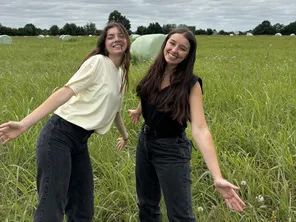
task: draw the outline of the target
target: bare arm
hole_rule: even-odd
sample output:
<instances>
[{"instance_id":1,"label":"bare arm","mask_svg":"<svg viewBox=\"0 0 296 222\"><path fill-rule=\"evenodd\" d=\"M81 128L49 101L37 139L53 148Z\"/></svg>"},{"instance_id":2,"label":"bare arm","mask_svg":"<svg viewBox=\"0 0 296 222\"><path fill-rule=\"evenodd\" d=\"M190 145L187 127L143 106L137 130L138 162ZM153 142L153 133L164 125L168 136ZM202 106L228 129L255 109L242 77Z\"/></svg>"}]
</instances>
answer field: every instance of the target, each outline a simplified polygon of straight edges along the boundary
<instances>
[{"instance_id":1,"label":"bare arm","mask_svg":"<svg viewBox=\"0 0 296 222\"><path fill-rule=\"evenodd\" d=\"M218 162L211 134L209 130L205 119L202 101L202 94L200 85L197 83L192 89L190 95L189 101L190 105L191 125L192 135L195 142L199 148L201 152L205 162L212 175L214 180L223 178L222 177Z\"/></svg>"},{"instance_id":2,"label":"bare arm","mask_svg":"<svg viewBox=\"0 0 296 222\"><path fill-rule=\"evenodd\" d=\"M117 112L114 123L115 123L116 126L121 135L122 135L123 139L127 140L128 138L128 134L123 122L121 115L121 113L119 112Z\"/></svg>"},{"instance_id":3,"label":"bare arm","mask_svg":"<svg viewBox=\"0 0 296 222\"><path fill-rule=\"evenodd\" d=\"M241 189L226 180L222 177L214 146L211 134L207 126L205 118L204 113L202 102L202 93L200 85L198 83L192 88L189 99L190 107L191 123L192 135L201 152L205 162L212 175L214 179L214 184L216 189L223 197L228 207L236 210L237 211L242 211L245 204L240 198L235 191Z\"/></svg>"},{"instance_id":4,"label":"bare arm","mask_svg":"<svg viewBox=\"0 0 296 222\"><path fill-rule=\"evenodd\" d=\"M74 93L71 88L67 87L63 87L54 93L37 108L20 122L27 128L31 127L49 114L56 110L59 107L68 101L74 94Z\"/></svg>"},{"instance_id":5,"label":"bare arm","mask_svg":"<svg viewBox=\"0 0 296 222\"><path fill-rule=\"evenodd\" d=\"M29 115L19 122L10 122L0 125L0 141L4 141L4 143L7 143L19 135L38 122L46 116L68 101L74 94L74 93L71 88L67 87L63 87L54 93L37 108L31 113Z\"/></svg>"},{"instance_id":6,"label":"bare arm","mask_svg":"<svg viewBox=\"0 0 296 222\"><path fill-rule=\"evenodd\" d=\"M119 151L121 151L126 145L129 138L129 136L123 122L120 112L117 112L114 122L118 130L122 136L121 138L118 138L117 149Z\"/></svg>"}]
</instances>

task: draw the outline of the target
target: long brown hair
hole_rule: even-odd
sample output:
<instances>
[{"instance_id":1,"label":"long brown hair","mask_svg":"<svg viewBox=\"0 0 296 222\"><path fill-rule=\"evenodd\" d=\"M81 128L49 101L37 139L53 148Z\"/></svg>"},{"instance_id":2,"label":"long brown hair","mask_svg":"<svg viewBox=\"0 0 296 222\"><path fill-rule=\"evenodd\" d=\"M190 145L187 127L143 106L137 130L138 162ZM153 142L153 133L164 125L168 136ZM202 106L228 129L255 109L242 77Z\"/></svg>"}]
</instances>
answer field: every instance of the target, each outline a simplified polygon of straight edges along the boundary
<instances>
[{"instance_id":1,"label":"long brown hair","mask_svg":"<svg viewBox=\"0 0 296 222\"><path fill-rule=\"evenodd\" d=\"M196 39L192 32L189 30L181 28L177 28L169 33L164 41L158 54L155 60L149 69L146 75L140 82L137 87L136 91L138 96L147 98L149 104L154 104L159 111L163 112L167 112L171 113L172 119L176 120L180 123L185 122L190 119L189 94L190 86L190 82L193 76L193 70L196 57L196 52L197 44ZM162 81L167 63L164 56L164 49L168 40L169 40L172 35L177 33L181 34L189 41L190 45L190 49L188 54L186 58L180 63L176 67L171 77L171 82L168 90L164 91L160 99L157 95L161 92L160 85Z\"/></svg>"},{"instance_id":2,"label":"long brown hair","mask_svg":"<svg viewBox=\"0 0 296 222\"><path fill-rule=\"evenodd\" d=\"M123 71L123 75L122 82L121 91L128 86L129 81L128 80L128 76L130 65L130 61L131 57L130 52L130 44L131 46L129 35L125 27L120 23L115 22L111 22L106 25L106 26L102 32L99 39L98 39L96 48L89 53L85 58L83 62L85 61L92 56L99 54L106 56L108 56L108 52L106 48L105 42L107 37L107 34L108 30L115 27L119 29L124 35L126 39L127 43L127 48L124 53L124 55L121 62L121 66Z\"/></svg>"}]
</instances>

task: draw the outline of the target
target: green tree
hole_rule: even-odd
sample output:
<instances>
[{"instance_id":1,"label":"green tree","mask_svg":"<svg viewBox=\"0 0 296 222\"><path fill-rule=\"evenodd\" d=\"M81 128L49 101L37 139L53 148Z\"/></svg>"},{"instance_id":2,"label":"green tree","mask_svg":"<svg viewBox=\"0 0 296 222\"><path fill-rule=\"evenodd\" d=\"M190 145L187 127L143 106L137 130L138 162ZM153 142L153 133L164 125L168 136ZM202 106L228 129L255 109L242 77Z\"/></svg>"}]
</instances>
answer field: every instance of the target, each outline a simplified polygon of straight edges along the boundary
<instances>
[{"instance_id":1,"label":"green tree","mask_svg":"<svg viewBox=\"0 0 296 222\"><path fill-rule=\"evenodd\" d=\"M110 13L108 20L108 24L109 23L113 21L117 22L122 23L129 33L131 33L130 28L131 28L130 21L118 11L116 10L114 10L114 11Z\"/></svg>"},{"instance_id":2,"label":"green tree","mask_svg":"<svg viewBox=\"0 0 296 222\"><path fill-rule=\"evenodd\" d=\"M273 28L276 33L282 33L283 29L284 29L285 25L279 23L275 23L277 24L273 25Z\"/></svg>"},{"instance_id":3,"label":"green tree","mask_svg":"<svg viewBox=\"0 0 296 222\"><path fill-rule=\"evenodd\" d=\"M196 27L194 26L188 26L187 28L194 34L196 30Z\"/></svg>"},{"instance_id":4,"label":"green tree","mask_svg":"<svg viewBox=\"0 0 296 222\"><path fill-rule=\"evenodd\" d=\"M54 36L59 35L60 31L59 27L56 25L54 25L50 27L49 32L50 34Z\"/></svg>"},{"instance_id":5,"label":"green tree","mask_svg":"<svg viewBox=\"0 0 296 222\"><path fill-rule=\"evenodd\" d=\"M72 23L70 24L66 23L60 32L60 34L76 35L77 33L77 28L76 24Z\"/></svg>"},{"instance_id":6,"label":"green tree","mask_svg":"<svg viewBox=\"0 0 296 222\"><path fill-rule=\"evenodd\" d=\"M87 23L84 27L85 32L87 35L91 35L89 34L94 35L96 32L96 25L94 23L90 22L91 23Z\"/></svg>"},{"instance_id":7,"label":"green tree","mask_svg":"<svg viewBox=\"0 0 296 222\"><path fill-rule=\"evenodd\" d=\"M146 34L150 34L163 33L163 29L162 28L159 24L158 22L154 23L150 23L146 30Z\"/></svg>"},{"instance_id":8,"label":"green tree","mask_svg":"<svg viewBox=\"0 0 296 222\"><path fill-rule=\"evenodd\" d=\"M269 21L266 20L264 21L256 27L254 28L253 33L253 34L258 35L271 35L275 34L275 30L274 29Z\"/></svg>"},{"instance_id":9,"label":"green tree","mask_svg":"<svg viewBox=\"0 0 296 222\"><path fill-rule=\"evenodd\" d=\"M144 26L138 26L136 32L136 34L143 35L145 35L147 32L147 28Z\"/></svg>"},{"instance_id":10,"label":"green tree","mask_svg":"<svg viewBox=\"0 0 296 222\"><path fill-rule=\"evenodd\" d=\"M214 32L213 31L211 28L207 28L206 33L208 35L213 35Z\"/></svg>"},{"instance_id":11,"label":"green tree","mask_svg":"<svg viewBox=\"0 0 296 222\"><path fill-rule=\"evenodd\" d=\"M177 27L176 24L165 24L164 26L163 24L162 30L163 28L163 33L166 34L167 34L171 31Z\"/></svg>"},{"instance_id":12,"label":"green tree","mask_svg":"<svg viewBox=\"0 0 296 222\"><path fill-rule=\"evenodd\" d=\"M26 24L23 29L23 34L27 36L34 36L38 34L37 32L37 28L32 24Z\"/></svg>"},{"instance_id":13,"label":"green tree","mask_svg":"<svg viewBox=\"0 0 296 222\"><path fill-rule=\"evenodd\" d=\"M293 22L283 28L283 33L281 34L288 35L289 35L293 33L296 34L296 21L294 22Z\"/></svg>"}]
</instances>

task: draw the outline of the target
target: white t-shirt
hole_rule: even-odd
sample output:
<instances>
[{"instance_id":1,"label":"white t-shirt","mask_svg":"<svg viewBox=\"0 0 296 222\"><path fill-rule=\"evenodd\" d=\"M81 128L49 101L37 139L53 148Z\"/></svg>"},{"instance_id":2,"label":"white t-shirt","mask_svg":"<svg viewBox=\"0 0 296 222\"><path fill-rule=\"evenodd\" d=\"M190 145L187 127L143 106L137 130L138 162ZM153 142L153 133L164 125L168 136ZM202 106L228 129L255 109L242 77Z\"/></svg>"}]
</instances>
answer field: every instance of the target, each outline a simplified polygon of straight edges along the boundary
<instances>
[{"instance_id":1,"label":"white t-shirt","mask_svg":"<svg viewBox=\"0 0 296 222\"><path fill-rule=\"evenodd\" d=\"M114 64L108 57L101 55L95 55L86 60L70 80L64 85L71 88L74 92L76 96L74 96L66 103L57 109L55 113L64 119L87 130L95 130L96 133L101 134L105 134L110 128L115 118L117 112L119 112L122 104L122 96L120 92L123 72L122 72L121 68L117 68Z\"/></svg>"}]
</instances>

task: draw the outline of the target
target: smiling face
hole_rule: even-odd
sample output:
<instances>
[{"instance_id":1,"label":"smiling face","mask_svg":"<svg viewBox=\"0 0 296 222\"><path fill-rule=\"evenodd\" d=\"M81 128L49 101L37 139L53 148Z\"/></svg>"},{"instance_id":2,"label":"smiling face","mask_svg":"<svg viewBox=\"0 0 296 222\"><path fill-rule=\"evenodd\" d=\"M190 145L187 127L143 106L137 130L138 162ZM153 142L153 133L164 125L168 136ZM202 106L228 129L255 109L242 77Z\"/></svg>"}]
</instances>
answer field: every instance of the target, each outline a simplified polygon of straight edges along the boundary
<instances>
[{"instance_id":1,"label":"smiling face","mask_svg":"<svg viewBox=\"0 0 296 222\"><path fill-rule=\"evenodd\" d=\"M120 29L116 27L112 27L114 28L110 28L107 32L107 34L105 42L106 49L108 53L109 58L110 56L123 55L127 48L127 40L124 34L125 33L122 33Z\"/></svg>"},{"instance_id":2,"label":"smiling face","mask_svg":"<svg viewBox=\"0 0 296 222\"><path fill-rule=\"evenodd\" d=\"M188 54L190 50L190 45L189 41L185 38L183 34L175 33L170 37L166 43L163 53L164 53L164 57L166 61L168 66L176 67L174 66L176 66L184 60Z\"/></svg>"}]
</instances>

